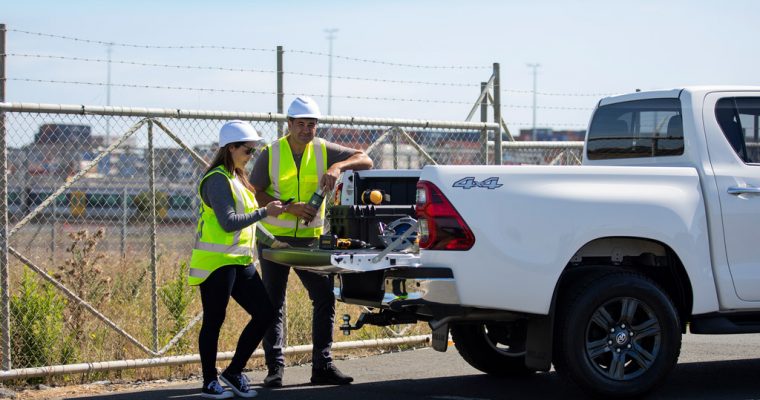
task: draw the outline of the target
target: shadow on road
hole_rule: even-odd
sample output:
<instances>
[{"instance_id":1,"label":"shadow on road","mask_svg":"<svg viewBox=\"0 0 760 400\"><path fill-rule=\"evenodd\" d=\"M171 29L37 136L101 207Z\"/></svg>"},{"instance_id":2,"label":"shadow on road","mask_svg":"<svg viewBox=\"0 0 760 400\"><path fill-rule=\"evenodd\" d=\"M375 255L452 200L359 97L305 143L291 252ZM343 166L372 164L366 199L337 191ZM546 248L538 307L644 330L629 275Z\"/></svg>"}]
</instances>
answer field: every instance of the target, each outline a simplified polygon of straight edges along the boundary
<instances>
[{"instance_id":1,"label":"shadow on road","mask_svg":"<svg viewBox=\"0 0 760 400\"><path fill-rule=\"evenodd\" d=\"M554 371L521 378L496 378L481 374L419 379L402 379L359 383L338 387L318 387L307 385L288 385L278 390L259 389L259 399L306 399L321 400L333 399L388 400L434 399L448 400L513 399L584 399L589 398L575 386L564 381ZM760 359L690 363L679 364L662 387L646 398L648 399L673 399L677 398L700 399L760 399ZM174 388L137 392L85 397L92 400L163 399L200 399L198 388ZM415 372L410 370L410 376Z\"/></svg>"}]
</instances>

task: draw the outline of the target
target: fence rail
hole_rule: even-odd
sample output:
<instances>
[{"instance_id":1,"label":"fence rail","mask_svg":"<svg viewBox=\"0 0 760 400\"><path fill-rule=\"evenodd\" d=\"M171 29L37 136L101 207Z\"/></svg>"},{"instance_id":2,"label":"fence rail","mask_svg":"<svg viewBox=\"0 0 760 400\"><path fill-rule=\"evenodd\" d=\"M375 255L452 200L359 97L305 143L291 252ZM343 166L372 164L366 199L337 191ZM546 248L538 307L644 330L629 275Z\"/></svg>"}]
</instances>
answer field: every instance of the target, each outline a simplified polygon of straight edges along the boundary
<instances>
[{"instance_id":1,"label":"fence rail","mask_svg":"<svg viewBox=\"0 0 760 400\"><path fill-rule=\"evenodd\" d=\"M195 346L190 337L197 333L201 307L195 289L187 287L185 275L191 248L198 201L195 194L197 181L216 148L217 132L225 119L248 119L269 142L283 134L284 114L19 103L0 103L4 144L0 146L8 161L2 170L9 222L0 228L0 246L6 246L11 257L0 265L2 300L0 311L0 353L3 363L0 379L84 371L80 365L96 365L104 370L138 367L133 361L147 355L150 359L138 365L163 365L158 360L197 362L189 353ZM365 150L379 168L410 169L432 164L483 164L498 158L490 141L501 131L497 123L415 120L326 116L320 120L318 135L333 142ZM539 147L504 141L501 154L508 163L562 164L579 162L580 146L543 145ZM289 297L288 320L289 343L298 346L308 345L311 323L298 325L303 313ZM232 347L246 315L240 310L231 310L221 337L220 349ZM372 340L377 340L407 334L404 330L376 330ZM360 312L358 307L345 312Z\"/></svg>"}]
</instances>

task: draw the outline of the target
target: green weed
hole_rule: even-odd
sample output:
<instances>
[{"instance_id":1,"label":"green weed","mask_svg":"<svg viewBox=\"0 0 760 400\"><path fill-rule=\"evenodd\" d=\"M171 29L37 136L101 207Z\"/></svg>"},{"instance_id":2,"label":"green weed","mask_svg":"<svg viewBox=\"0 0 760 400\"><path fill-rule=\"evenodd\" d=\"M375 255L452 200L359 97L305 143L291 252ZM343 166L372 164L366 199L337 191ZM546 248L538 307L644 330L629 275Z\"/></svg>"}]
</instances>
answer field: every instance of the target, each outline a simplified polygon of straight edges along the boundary
<instances>
[{"instance_id":1,"label":"green weed","mask_svg":"<svg viewBox=\"0 0 760 400\"><path fill-rule=\"evenodd\" d=\"M166 308L172 321L172 325L169 331L170 337L174 337L178 333L188 324L188 309L192 299L192 289L188 283L187 276L187 262L181 262L176 276L160 288L158 293L161 301ZM188 349L189 344L186 336L183 336L175 345L175 350L177 354L181 354Z\"/></svg>"},{"instance_id":2,"label":"green weed","mask_svg":"<svg viewBox=\"0 0 760 400\"><path fill-rule=\"evenodd\" d=\"M49 283L39 283L32 273L28 268L24 268L23 274L18 284L16 293L10 297L10 312L12 325L11 346L14 367L34 367L57 364L63 362L70 362L71 347L65 345L62 352L58 344L63 332L65 301Z\"/></svg>"}]
</instances>

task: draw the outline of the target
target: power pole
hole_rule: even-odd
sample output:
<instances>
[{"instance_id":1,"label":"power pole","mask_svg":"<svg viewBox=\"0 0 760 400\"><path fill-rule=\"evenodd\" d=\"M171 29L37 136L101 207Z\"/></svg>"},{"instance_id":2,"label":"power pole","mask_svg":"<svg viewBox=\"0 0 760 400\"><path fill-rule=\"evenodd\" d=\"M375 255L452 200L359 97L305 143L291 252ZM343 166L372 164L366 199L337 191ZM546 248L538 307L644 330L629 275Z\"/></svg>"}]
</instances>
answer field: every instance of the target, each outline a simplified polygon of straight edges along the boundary
<instances>
[{"instance_id":1,"label":"power pole","mask_svg":"<svg viewBox=\"0 0 760 400\"><path fill-rule=\"evenodd\" d=\"M335 34L339 29L333 28L331 29L324 29L324 31L327 35L327 38L329 42L329 52L328 75L328 105L327 114L332 115L331 107L332 85L332 69L333 47L333 41L335 38Z\"/></svg>"},{"instance_id":2,"label":"power pole","mask_svg":"<svg viewBox=\"0 0 760 400\"><path fill-rule=\"evenodd\" d=\"M107 82L106 105L109 106L111 105L111 79L112 49L113 43L107 43ZM106 136L105 140L104 147L110 146L110 117L106 117Z\"/></svg>"},{"instance_id":3,"label":"power pole","mask_svg":"<svg viewBox=\"0 0 760 400\"><path fill-rule=\"evenodd\" d=\"M536 92L537 84L536 86L537 78L537 69L541 65L537 63L528 63L527 66L533 69L533 97L532 120L532 140L535 141L537 140L536 123Z\"/></svg>"}]
</instances>

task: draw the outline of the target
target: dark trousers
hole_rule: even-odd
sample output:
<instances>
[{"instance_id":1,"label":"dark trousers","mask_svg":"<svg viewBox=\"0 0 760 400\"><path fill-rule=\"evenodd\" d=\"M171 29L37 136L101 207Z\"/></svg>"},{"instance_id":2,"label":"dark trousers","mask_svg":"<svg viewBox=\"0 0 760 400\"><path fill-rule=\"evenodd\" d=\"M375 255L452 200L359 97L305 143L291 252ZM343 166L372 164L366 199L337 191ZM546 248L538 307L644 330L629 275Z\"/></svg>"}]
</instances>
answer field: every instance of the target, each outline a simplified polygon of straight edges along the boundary
<instances>
[{"instance_id":1,"label":"dark trousers","mask_svg":"<svg viewBox=\"0 0 760 400\"><path fill-rule=\"evenodd\" d=\"M312 341L313 345L312 362L314 367L323 367L332 362L331 348L333 340L333 327L335 312L335 298L333 292L333 281L332 277L301 270L294 270L307 290L313 307L312 330ZM284 340L284 323L283 306L285 301L288 276L291 269L289 266L272 262L261 257L262 251L266 246L258 244L260 265L262 273L263 282L275 311L274 322L266 333L263 342L266 363L269 368L279 365L284 365L284 356L283 352Z\"/></svg>"},{"instance_id":2,"label":"dark trousers","mask_svg":"<svg viewBox=\"0 0 760 400\"><path fill-rule=\"evenodd\" d=\"M231 296L244 309L250 314L252 318L241 332L234 355L227 369L232 374L240 374L274 319L274 311L261 279L253 265L227 265L217 269L200 285L200 289L203 311L203 318L199 336L199 349L204 381L204 386L213 380L217 379L216 361L219 333L225 318L227 305Z\"/></svg>"}]
</instances>

